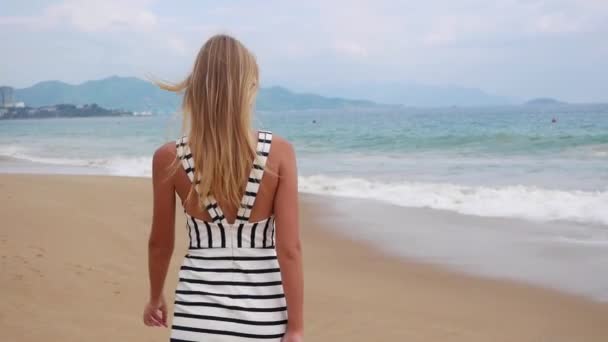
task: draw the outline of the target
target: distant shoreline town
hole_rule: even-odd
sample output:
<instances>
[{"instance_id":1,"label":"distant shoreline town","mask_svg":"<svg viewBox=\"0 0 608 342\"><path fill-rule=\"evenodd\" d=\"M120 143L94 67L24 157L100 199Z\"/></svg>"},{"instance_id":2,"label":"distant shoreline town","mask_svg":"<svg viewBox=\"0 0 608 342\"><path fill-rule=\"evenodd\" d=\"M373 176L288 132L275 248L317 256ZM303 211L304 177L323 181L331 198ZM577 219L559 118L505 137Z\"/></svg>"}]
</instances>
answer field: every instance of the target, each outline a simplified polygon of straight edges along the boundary
<instances>
[{"instance_id":1,"label":"distant shoreline town","mask_svg":"<svg viewBox=\"0 0 608 342\"><path fill-rule=\"evenodd\" d=\"M0 107L0 120L5 119L34 119L47 118L104 117L129 116L138 116L133 112L127 111L106 109L95 104L80 105L64 104L57 104L59 105L46 106L34 108L23 105L17 106Z\"/></svg>"},{"instance_id":2,"label":"distant shoreline town","mask_svg":"<svg viewBox=\"0 0 608 342\"><path fill-rule=\"evenodd\" d=\"M151 112L137 112L104 108L94 103L81 105L67 104L60 104L37 107L29 107L23 101L14 101L13 88L9 87L0 87L0 120L5 119L28 119L51 118L89 117L142 116L147 116L152 115Z\"/></svg>"},{"instance_id":3,"label":"distant shoreline town","mask_svg":"<svg viewBox=\"0 0 608 342\"><path fill-rule=\"evenodd\" d=\"M182 98L180 94L164 91L153 83L133 77L123 77L113 76L103 79L86 81L80 84L70 84L59 81L44 81L25 88L16 88L9 86L0 86L0 119L114 116L133 116L170 115L180 111ZM540 114L547 115L557 120L559 115L574 111L608 113L608 103L570 103L551 98L535 98L525 102L520 102L491 100L491 96L479 90L470 93L457 88L447 90L440 87L396 88L392 90L394 104L375 102L369 99L354 99L324 96L312 93L299 93L280 86L260 87L255 104L255 111L260 112L281 112L324 111L359 112L364 111L383 112L387 111L424 114L501 113L508 114L514 111L523 111L529 114Z\"/></svg>"}]
</instances>

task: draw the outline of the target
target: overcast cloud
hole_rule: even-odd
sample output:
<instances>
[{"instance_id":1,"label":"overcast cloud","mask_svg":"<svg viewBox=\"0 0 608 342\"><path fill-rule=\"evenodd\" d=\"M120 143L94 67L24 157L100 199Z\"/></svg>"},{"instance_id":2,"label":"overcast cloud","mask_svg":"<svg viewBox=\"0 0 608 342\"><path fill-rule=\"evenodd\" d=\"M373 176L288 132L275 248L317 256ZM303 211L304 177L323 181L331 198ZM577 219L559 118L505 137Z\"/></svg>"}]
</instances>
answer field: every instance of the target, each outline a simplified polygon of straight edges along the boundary
<instances>
[{"instance_id":1,"label":"overcast cloud","mask_svg":"<svg viewBox=\"0 0 608 342\"><path fill-rule=\"evenodd\" d=\"M148 74L175 81L186 75L201 44L212 34L222 32L235 35L254 51L262 68L262 82L266 85L281 84L297 90L324 92L338 85L371 81L380 82L414 82L439 85L448 84L480 88L491 93L518 98L551 96L570 101L608 101L608 0L499 0L359 1L355 0L321 1L190 1L106 0L25 1L5 0L0 7L0 83L22 87L44 80L55 79L72 83L115 75L143 77Z\"/></svg>"}]
</instances>

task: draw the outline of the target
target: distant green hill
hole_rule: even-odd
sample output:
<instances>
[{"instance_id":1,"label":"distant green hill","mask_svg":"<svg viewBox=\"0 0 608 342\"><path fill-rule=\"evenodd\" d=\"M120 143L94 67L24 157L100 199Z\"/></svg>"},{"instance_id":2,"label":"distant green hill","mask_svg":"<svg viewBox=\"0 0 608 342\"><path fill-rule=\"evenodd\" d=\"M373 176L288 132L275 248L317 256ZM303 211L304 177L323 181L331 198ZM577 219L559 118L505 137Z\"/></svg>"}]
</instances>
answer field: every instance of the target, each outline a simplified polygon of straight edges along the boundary
<instances>
[{"instance_id":1,"label":"distant green hill","mask_svg":"<svg viewBox=\"0 0 608 342\"><path fill-rule=\"evenodd\" d=\"M34 107L67 103L78 105L90 104L95 103L106 108L136 111L173 112L180 106L181 97L176 94L162 90L152 83L133 77L120 77L114 76L105 79L89 81L77 85L73 85L58 81L44 81L27 88L15 89L14 96L17 101L23 101L29 106ZM350 100L339 98L329 98L313 94L298 94L281 87L260 88L256 105L258 110L265 110L269 111L284 110L327 109L379 106L373 102L358 100Z\"/></svg>"},{"instance_id":2,"label":"distant green hill","mask_svg":"<svg viewBox=\"0 0 608 342\"><path fill-rule=\"evenodd\" d=\"M544 106L566 105L568 104L565 102L560 101L556 99L550 98L536 98L526 102L525 105Z\"/></svg>"},{"instance_id":3,"label":"distant green hill","mask_svg":"<svg viewBox=\"0 0 608 342\"><path fill-rule=\"evenodd\" d=\"M318 109L329 109L351 107L368 107L377 106L379 105L371 101L363 100L348 100L343 98L325 97L319 95L306 93L294 93L283 87L276 86L274 87L260 89L257 97L256 108L260 110L295 110Z\"/></svg>"}]
</instances>

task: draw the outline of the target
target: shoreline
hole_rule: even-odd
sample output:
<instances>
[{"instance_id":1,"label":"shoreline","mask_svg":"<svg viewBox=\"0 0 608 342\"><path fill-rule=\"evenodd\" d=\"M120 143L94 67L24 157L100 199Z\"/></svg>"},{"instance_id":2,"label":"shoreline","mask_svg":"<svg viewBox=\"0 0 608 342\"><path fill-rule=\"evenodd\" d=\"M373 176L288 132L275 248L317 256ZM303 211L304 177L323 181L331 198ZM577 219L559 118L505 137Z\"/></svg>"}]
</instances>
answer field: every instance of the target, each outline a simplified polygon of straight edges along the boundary
<instances>
[{"instance_id":1,"label":"shoreline","mask_svg":"<svg viewBox=\"0 0 608 342\"><path fill-rule=\"evenodd\" d=\"M608 267L608 248L602 248L608 246L608 226L570 221L533 221L520 218L469 215L448 210L432 208L406 207L375 199L366 199L346 197L336 195L300 192L300 197L325 208L325 212L330 214L322 225L330 232L350 241L361 242L368 248L374 249L386 256L407 262L421 263L447 271L486 279L511 282L516 284L540 288L585 298L608 304L608 274L601 276ZM44 177L63 177L124 178L149 182L151 178L146 176L100 174L89 166L62 168L54 167L55 173L46 173L36 168L40 163L30 162L32 169L24 174L16 172L0 172L0 178L5 176ZM581 231L590 227L601 230L607 229L604 240L577 239L554 235L556 228L566 231ZM475 237L474 249L467 246L467 238ZM513 227L527 235L513 236ZM572 260L561 259L559 254L570 255ZM398 217L404 217L416 223L402 222ZM548 253L554 255L558 260L543 255ZM359 213L371 212L367 217ZM359 214L352 218L352 211ZM373 234L376 229L379 233Z\"/></svg>"},{"instance_id":2,"label":"shoreline","mask_svg":"<svg viewBox=\"0 0 608 342\"><path fill-rule=\"evenodd\" d=\"M324 219L325 227L343 238L362 243L386 256L407 262L421 263L447 271L474 277L544 289L608 304L608 275L604 270L608 269L608 240L591 243L584 236L589 228L602 230L608 227L563 221L537 222L522 219L473 216L440 209L403 207L377 201L305 194L312 197L317 205L331 209L325 212L331 215ZM556 235L558 231L577 231L582 236L575 242Z\"/></svg>"},{"instance_id":3,"label":"shoreline","mask_svg":"<svg viewBox=\"0 0 608 342\"><path fill-rule=\"evenodd\" d=\"M605 209L608 198L608 189L604 185L597 187L564 185L560 188L528 180L522 183L480 181L476 183L465 180L421 180L404 178L399 180L378 179L368 174L351 175L339 173L333 174L315 173L308 169L301 171L299 179L301 192L326 196L360 200L371 200L404 208L429 208L474 217L523 220L551 224L555 222L563 222L592 227L602 227L596 234L603 245L608 245L608 213ZM152 151L146 152L144 157L116 155L85 159L80 157L51 155L42 157L18 146L10 145L0 152L0 174L4 173L65 174L151 178Z\"/></svg>"},{"instance_id":4,"label":"shoreline","mask_svg":"<svg viewBox=\"0 0 608 342\"><path fill-rule=\"evenodd\" d=\"M0 208L4 220L0 233L3 272L0 276L0 288L8 299L0 304L0 314L5 337L25 341L50 340L80 341L84 335L93 341L122 340L166 340L167 330L145 329L139 321L147 290L145 259L147 235L151 216L151 186L148 178L101 176L13 175L1 174L0 185L6 201ZM303 194L301 198L301 214L306 282L306 338L315 341L368 341L372 339L420 341L446 339L452 341L605 341L608 336L608 304L595 302L587 298L510 281L468 275L456 270L411 259L388 255L386 250L364 242L360 235L346 236L343 231L355 226L336 206L329 208L320 196ZM179 209L176 230L176 248L165 292L169 303L176 280L176 269L185 251L184 221Z\"/></svg>"}]
</instances>

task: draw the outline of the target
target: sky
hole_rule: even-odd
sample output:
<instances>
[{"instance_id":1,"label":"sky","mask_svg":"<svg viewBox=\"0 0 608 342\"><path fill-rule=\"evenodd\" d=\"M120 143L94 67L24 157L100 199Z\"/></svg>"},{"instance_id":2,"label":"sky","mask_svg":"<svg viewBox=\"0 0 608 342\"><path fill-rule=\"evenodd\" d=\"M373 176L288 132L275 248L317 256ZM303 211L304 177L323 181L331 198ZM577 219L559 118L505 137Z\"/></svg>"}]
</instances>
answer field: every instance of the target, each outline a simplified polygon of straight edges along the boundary
<instances>
[{"instance_id":1,"label":"sky","mask_svg":"<svg viewBox=\"0 0 608 342\"><path fill-rule=\"evenodd\" d=\"M0 4L0 83L22 88L44 80L58 80L74 83L116 75L144 77L150 75L157 78L177 81L186 76L198 51L206 39L216 33L233 34L255 53L261 68L262 85L282 85L295 90L327 94L331 89L352 84L399 84L454 85L481 89L492 94L523 99L544 96L575 102L608 102L608 0L447 0L405 1L386 0L228 1L185 0L177 1L129 0L63 0L53 1L3 0Z\"/></svg>"}]
</instances>

